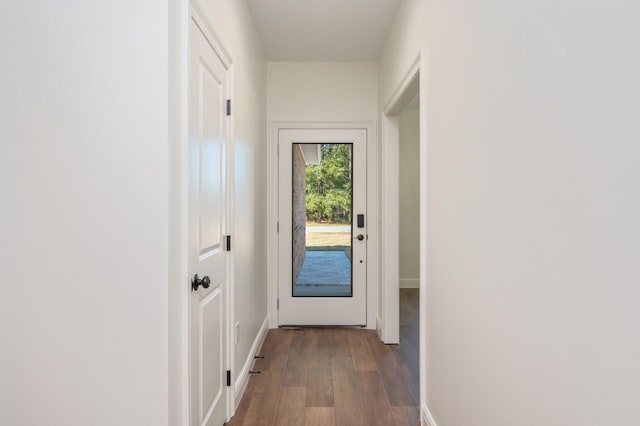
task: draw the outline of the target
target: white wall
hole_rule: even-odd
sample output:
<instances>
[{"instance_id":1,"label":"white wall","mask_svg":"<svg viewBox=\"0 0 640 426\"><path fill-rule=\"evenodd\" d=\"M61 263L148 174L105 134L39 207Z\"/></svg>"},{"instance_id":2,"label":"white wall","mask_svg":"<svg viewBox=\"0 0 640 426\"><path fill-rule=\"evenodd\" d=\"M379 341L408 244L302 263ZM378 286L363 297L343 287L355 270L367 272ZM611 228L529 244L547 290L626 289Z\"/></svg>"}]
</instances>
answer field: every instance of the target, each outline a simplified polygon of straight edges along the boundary
<instances>
[{"instance_id":1,"label":"white wall","mask_svg":"<svg viewBox=\"0 0 640 426\"><path fill-rule=\"evenodd\" d=\"M364 62L350 63L304 62L268 62L268 111L269 119L275 121L310 121L314 122L325 121L341 122L356 121L375 121L377 117L377 63Z\"/></svg>"},{"instance_id":2,"label":"white wall","mask_svg":"<svg viewBox=\"0 0 640 426\"><path fill-rule=\"evenodd\" d=\"M417 288L419 284L419 171L419 109L413 108L402 112L399 118L399 214L399 266L400 288Z\"/></svg>"},{"instance_id":3,"label":"white wall","mask_svg":"<svg viewBox=\"0 0 640 426\"><path fill-rule=\"evenodd\" d=\"M0 323L2 338L0 373L0 425L167 425L167 354L168 152L167 67L168 7L165 1L118 1L103 3L35 1L31 2L3 2L0 8L0 49L3 59L0 83L0 176L1 210Z\"/></svg>"},{"instance_id":4,"label":"white wall","mask_svg":"<svg viewBox=\"0 0 640 426\"><path fill-rule=\"evenodd\" d=\"M430 1L406 0L403 4L384 48L379 68L380 100L383 105L422 46L428 48L428 124L429 229L428 320L428 406L439 426L470 425L636 425L640 418L637 396L640 385L640 310L636 307L640 292L640 258L639 137L637 122L640 66L637 52L639 6L633 2L509 1Z\"/></svg>"},{"instance_id":5,"label":"white wall","mask_svg":"<svg viewBox=\"0 0 640 426\"><path fill-rule=\"evenodd\" d=\"M267 316L266 241L266 151L266 65L263 51L246 3L234 0L202 0L202 7L211 25L232 58L234 78L233 88L234 162L234 200L232 244L234 264L235 306L235 321L240 321L240 340L236 347L234 376L237 380L260 328Z\"/></svg>"}]
</instances>

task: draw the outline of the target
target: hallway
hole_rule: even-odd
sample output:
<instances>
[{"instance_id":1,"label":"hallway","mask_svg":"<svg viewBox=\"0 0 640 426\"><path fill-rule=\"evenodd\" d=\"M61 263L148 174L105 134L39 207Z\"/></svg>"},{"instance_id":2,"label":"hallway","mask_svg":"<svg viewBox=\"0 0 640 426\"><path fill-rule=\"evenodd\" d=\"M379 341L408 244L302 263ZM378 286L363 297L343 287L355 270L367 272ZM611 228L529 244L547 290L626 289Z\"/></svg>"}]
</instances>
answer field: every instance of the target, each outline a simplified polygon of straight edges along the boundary
<instances>
[{"instance_id":1,"label":"hallway","mask_svg":"<svg viewBox=\"0 0 640 426\"><path fill-rule=\"evenodd\" d=\"M640 128L638 124L640 89L640 2L621 1L271 0L154 0L103 2L60 2L37 0L0 3L0 27L3 58L0 139L1 197L0 328L3 338L0 397L0 426L202 426L281 424L406 424L432 426L640 426L640 190ZM285 146L351 143L343 138L283 138L288 131L365 130L366 153L351 156L353 170L367 175L365 188L350 193L364 198L362 212L352 204L353 232L341 246L362 248L363 256L345 251L366 286L365 305L343 310L360 320L343 321L336 306L307 296L297 311L309 320L285 318L294 280L285 238L294 229L282 196L293 192L293 157ZM398 317L396 284L418 286L422 278L420 324ZM365 324L359 329L278 329L279 324ZM307 235L319 247L337 247L321 243L325 228ZM378 328L388 342L402 341L398 346L382 346L372 330ZM418 242L401 257L397 245ZM399 214L411 208L420 225ZM364 227L358 231L357 215L365 213ZM295 277L304 260L298 253Z\"/></svg>"},{"instance_id":2,"label":"hallway","mask_svg":"<svg viewBox=\"0 0 640 426\"><path fill-rule=\"evenodd\" d=\"M382 344L374 331L358 329L337 329L319 328L270 330L260 353L265 358L256 360L254 370L261 372L253 375L235 415L229 425L382 425L414 426L419 424L418 347L418 289L401 289L401 344L396 346Z\"/></svg>"}]
</instances>

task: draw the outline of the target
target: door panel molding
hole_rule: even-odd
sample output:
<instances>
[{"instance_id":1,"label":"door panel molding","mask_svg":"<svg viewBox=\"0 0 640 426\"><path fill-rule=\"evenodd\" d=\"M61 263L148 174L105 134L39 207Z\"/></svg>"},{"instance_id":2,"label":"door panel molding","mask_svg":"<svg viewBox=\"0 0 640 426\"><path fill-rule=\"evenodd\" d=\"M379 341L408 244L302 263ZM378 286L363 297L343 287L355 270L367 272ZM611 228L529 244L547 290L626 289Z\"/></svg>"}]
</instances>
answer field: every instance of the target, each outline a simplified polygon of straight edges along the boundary
<instances>
[{"instance_id":1,"label":"door panel molding","mask_svg":"<svg viewBox=\"0 0 640 426\"><path fill-rule=\"evenodd\" d=\"M230 325L233 312L232 257L221 248L222 239L232 228L232 147L231 118L226 115L226 104L231 95L232 74L228 55L194 6L190 10L188 52L187 140L184 147L182 165L186 196L183 213L186 224L186 236L188 252L188 276L198 275L211 277L206 284L188 294L187 319L189 378L188 394L190 425L195 426L214 426L222 424L232 416L234 408L232 394L226 382L226 371L232 368L233 350Z\"/></svg>"},{"instance_id":2,"label":"door panel molding","mask_svg":"<svg viewBox=\"0 0 640 426\"><path fill-rule=\"evenodd\" d=\"M199 4L199 1L190 1L190 15L191 19L197 26L203 34L210 45L226 69L230 69L233 62L232 57L224 46L217 34L217 33L209 23L205 17L206 15Z\"/></svg>"}]
</instances>

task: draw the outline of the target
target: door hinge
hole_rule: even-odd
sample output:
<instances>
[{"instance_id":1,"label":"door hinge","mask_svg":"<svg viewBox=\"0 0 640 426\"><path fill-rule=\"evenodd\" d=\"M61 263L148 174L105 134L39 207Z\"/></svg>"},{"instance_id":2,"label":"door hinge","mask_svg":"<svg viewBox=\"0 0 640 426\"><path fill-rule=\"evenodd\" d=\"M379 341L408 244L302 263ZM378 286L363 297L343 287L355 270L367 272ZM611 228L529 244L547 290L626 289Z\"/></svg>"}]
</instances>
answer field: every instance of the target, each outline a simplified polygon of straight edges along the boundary
<instances>
[{"instance_id":1,"label":"door hinge","mask_svg":"<svg viewBox=\"0 0 640 426\"><path fill-rule=\"evenodd\" d=\"M277 310L279 310L279 299L277 299Z\"/></svg>"},{"instance_id":2,"label":"door hinge","mask_svg":"<svg viewBox=\"0 0 640 426\"><path fill-rule=\"evenodd\" d=\"M229 370L226 371L227 382L227 386L231 386L231 371Z\"/></svg>"},{"instance_id":3,"label":"door hinge","mask_svg":"<svg viewBox=\"0 0 640 426\"><path fill-rule=\"evenodd\" d=\"M277 222L277 233L279 233L279 222Z\"/></svg>"},{"instance_id":4,"label":"door hinge","mask_svg":"<svg viewBox=\"0 0 640 426\"><path fill-rule=\"evenodd\" d=\"M278 143L277 148L277 156L279 156L279 150L280 152L279 147L280 146Z\"/></svg>"},{"instance_id":5,"label":"door hinge","mask_svg":"<svg viewBox=\"0 0 640 426\"><path fill-rule=\"evenodd\" d=\"M231 251L231 236L229 235L228 234L225 238L225 251Z\"/></svg>"},{"instance_id":6,"label":"door hinge","mask_svg":"<svg viewBox=\"0 0 640 426\"><path fill-rule=\"evenodd\" d=\"M226 101L226 115L229 116L231 115L231 101L232 100L228 99Z\"/></svg>"}]
</instances>

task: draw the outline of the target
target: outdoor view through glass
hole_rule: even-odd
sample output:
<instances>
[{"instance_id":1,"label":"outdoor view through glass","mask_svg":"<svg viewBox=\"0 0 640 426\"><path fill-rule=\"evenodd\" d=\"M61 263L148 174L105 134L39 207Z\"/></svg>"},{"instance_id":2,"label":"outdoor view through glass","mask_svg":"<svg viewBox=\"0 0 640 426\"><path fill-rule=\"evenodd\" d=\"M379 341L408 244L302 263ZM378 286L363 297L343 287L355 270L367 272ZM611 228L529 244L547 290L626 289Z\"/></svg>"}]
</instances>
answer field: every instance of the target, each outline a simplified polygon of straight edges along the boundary
<instances>
[{"instance_id":1,"label":"outdoor view through glass","mask_svg":"<svg viewBox=\"0 0 640 426\"><path fill-rule=\"evenodd\" d=\"M292 159L292 297L349 297L353 296L352 283L352 210L353 201L352 192L353 182L352 165L353 145L349 143L330 144L314 143L293 143Z\"/></svg>"}]
</instances>

